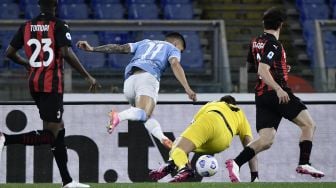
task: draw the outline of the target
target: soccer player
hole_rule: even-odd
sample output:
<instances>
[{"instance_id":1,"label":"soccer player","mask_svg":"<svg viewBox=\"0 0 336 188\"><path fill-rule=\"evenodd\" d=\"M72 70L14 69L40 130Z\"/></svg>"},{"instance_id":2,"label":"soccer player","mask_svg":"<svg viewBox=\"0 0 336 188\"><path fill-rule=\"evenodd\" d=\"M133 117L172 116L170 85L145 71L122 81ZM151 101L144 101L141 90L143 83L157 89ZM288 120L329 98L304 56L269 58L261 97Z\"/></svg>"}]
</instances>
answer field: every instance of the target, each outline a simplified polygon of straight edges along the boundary
<instances>
[{"instance_id":1,"label":"soccer player","mask_svg":"<svg viewBox=\"0 0 336 188\"><path fill-rule=\"evenodd\" d=\"M282 26L287 16L279 9L274 7L267 10L263 16L263 21L264 33L257 37L251 40L250 47L247 59L247 63L253 66L258 73L257 84L255 88L256 110L256 128L260 137L247 146L235 159L226 160L227 167L231 181L236 182L240 182L239 173L240 167L260 152L269 149L273 142L277 129L282 118L283 117L295 123L302 131L299 144L300 150L299 164L296 169L298 173L310 175L314 177L323 177L324 173L314 168L310 163L310 158L312 147L312 141L315 128L315 124L306 107L299 98L293 94L287 83L288 77L288 67L286 61L285 51L282 45L278 40Z\"/></svg>"},{"instance_id":2,"label":"soccer player","mask_svg":"<svg viewBox=\"0 0 336 188\"><path fill-rule=\"evenodd\" d=\"M64 141L65 132L64 125L62 118L63 110L63 100L64 84L63 69L64 65L63 58L87 80L90 84L90 90L94 92L99 85L95 79L85 70L72 50L71 45L71 36L68 25L63 21L55 17L55 12L58 0L39 0L40 10L40 15L24 23L18 30L7 49L6 54L8 58L21 65L25 66L29 73L29 84L31 95L35 102L39 110L40 117L43 121L43 129L16 135L9 135L0 132L0 153L5 145L17 144L28 145L33 145L50 144L52 152L54 156L60 172L64 188L81 187L89 187L91 186L79 183L73 180L69 173L67 166L67 153ZM28 60L20 56L17 52L23 45Z\"/></svg>"},{"instance_id":3,"label":"soccer player","mask_svg":"<svg viewBox=\"0 0 336 188\"><path fill-rule=\"evenodd\" d=\"M157 101L159 88L160 77L167 67L171 66L174 74L185 90L185 91L191 100L196 101L196 94L190 87L188 83L183 69L180 64L181 52L187 47L183 36L178 33L171 33L165 36L165 41L150 40L146 39L141 41L121 45L115 44L109 44L97 47L93 47L86 41L78 41L77 46L81 49L91 52L114 53L133 53L134 56L128 65L125 70L124 95L132 106L128 109L118 113L112 110L110 114L110 124L108 128L110 134L120 122L126 120L143 121L146 129L162 143L166 148L170 149L172 144L171 140L163 134L161 127L158 121L151 116Z\"/></svg>"},{"instance_id":4,"label":"soccer player","mask_svg":"<svg viewBox=\"0 0 336 188\"><path fill-rule=\"evenodd\" d=\"M234 136L239 135L241 141L244 146L246 146L253 140L251 129L248 121L244 113L240 108L236 106L236 102L235 98L227 94L218 101L210 102L205 105L196 113L192 122L176 141L174 143L169 155L170 155L170 159L168 163L157 169L150 171L149 176L154 180L158 180L178 169L178 173L168 182L182 182L195 175L194 172L188 163L188 155L191 151L204 154L213 154L221 152L225 150L229 147ZM251 180L253 182L258 180L257 160L256 157L250 160Z\"/></svg>"}]
</instances>

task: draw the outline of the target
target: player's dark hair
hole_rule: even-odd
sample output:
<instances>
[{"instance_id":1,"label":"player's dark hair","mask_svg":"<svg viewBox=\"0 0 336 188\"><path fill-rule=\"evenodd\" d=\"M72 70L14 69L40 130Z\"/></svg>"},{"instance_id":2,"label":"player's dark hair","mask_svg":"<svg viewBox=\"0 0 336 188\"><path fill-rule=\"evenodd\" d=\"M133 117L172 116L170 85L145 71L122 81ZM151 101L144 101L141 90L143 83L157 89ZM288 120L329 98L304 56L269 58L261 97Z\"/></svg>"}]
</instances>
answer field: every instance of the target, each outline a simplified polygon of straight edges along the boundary
<instances>
[{"instance_id":1,"label":"player's dark hair","mask_svg":"<svg viewBox=\"0 0 336 188\"><path fill-rule=\"evenodd\" d=\"M41 7L48 8L56 7L58 3L58 0L39 0L38 3Z\"/></svg>"},{"instance_id":2,"label":"player's dark hair","mask_svg":"<svg viewBox=\"0 0 336 188\"><path fill-rule=\"evenodd\" d=\"M282 23L286 20L287 16L284 11L276 7L272 7L264 12L263 19L264 28L267 29L276 30L281 26L281 22Z\"/></svg>"},{"instance_id":3,"label":"player's dark hair","mask_svg":"<svg viewBox=\"0 0 336 188\"><path fill-rule=\"evenodd\" d=\"M225 103L236 105L236 101L234 97L230 95L226 95L222 97L221 97L220 101L223 102L227 102Z\"/></svg>"},{"instance_id":4,"label":"player's dark hair","mask_svg":"<svg viewBox=\"0 0 336 188\"><path fill-rule=\"evenodd\" d=\"M177 39L181 41L184 49L186 49L186 43L184 38L183 35L179 34L181 33L175 32L171 32L173 33L168 33L165 37L166 39L170 38Z\"/></svg>"}]
</instances>

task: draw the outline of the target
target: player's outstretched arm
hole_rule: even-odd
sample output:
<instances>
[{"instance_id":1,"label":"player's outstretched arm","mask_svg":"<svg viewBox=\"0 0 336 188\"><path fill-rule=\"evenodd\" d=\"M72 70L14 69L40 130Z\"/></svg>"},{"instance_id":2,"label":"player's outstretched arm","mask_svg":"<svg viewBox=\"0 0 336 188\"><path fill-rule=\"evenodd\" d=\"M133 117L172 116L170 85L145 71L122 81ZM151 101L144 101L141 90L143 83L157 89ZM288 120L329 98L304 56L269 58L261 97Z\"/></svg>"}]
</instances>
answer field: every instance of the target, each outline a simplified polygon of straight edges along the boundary
<instances>
[{"instance_id":1,"label":"player's outstretched arm","mask_svg":"<svg viewBox=\"0 0 336 188\"><path fill-rule=\"evenodd\" d=\"M184 71L177 58L174 57L169 60L169 61L174 74L177 79L181 84L185 90L185 91L191 100L195 102L196 101L197 101L196 93L191 89L186 78Z\"/></svg>"},{"instance_id":2,"label":"player's outstretched arm","mask_svg":"<svg viewBox=\"0 0 336 188\"><path fill-rule=\"evenodd\" d=\"M14 62L23 66L28 70L30 69L30 66L28 60L22 57L17 53L17 49L13 48L10 44L6 50L5 55L5 56L12 60Z\"/></svg>"},{"instance_id":3,"label":"player's outstretched arm","mask_svg":"<svg viewBox=\"0 0 336 188\"><path fill-rule=\"evenodd\" d=\"M77 47L83 50L91 52L111 53L129 53L131 52L131 48L129 44L125 44L121 45L117 44L110 44L94 47L93 47L86 41L78 41L76 45L77 45Z\"/></svg>"},{"instance_id":4,"label":"player's outstretched arm","mask_svg":"<svg viewBox=\"0 0 336 188\"><path fill-rule=\"evenodd\" d=\"M61 52L64 59L77 71L90 83L90 89L89 87L90 92L96 92L97 88L97 87L101 87L99 83L96 80L96 79L91 76L82 65L79 60L78 58L70 47L66 46L65 46L61 48Z\"/></svg>"}]
</instances>

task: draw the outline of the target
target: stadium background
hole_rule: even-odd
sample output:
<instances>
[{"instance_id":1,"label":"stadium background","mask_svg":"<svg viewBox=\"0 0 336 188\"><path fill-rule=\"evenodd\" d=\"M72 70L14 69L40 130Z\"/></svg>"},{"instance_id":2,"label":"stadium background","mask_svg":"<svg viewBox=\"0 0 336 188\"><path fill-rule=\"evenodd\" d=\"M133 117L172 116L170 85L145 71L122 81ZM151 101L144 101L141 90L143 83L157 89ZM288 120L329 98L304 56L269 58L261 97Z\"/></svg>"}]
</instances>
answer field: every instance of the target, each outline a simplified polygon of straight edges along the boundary
<instances>
[{"instance_id":1,"label":"stadium background","mask_svg":"<svg viewBox=\"0 0 336 188\"><path fill-rule=\"evenodd\" d=\"M249 38L262 32L260 19L263 11L272 6L284 7L288 16L288 21L283 30L280 39L286 48L288 62L292 67L290 77L290 84L296 92L315 93L307 96L306 101L310 101L313 96L323 98L327 96L330 100L321 102L317 105L312 105L312 113L322 131L317 133L313 157L319 166L324 167L328 176L321 181L335 181L335 166L332 160L336 158L331 145L336 140L330 140L335 130L332 123L336 121L332 114L334 110L335 74L336 63L333 57L336 53L336 38L335 34L336 0L328 0L201 0L197 1L187 0L59 0L58 17L69 21L74 43L81 39L85 39L96 45L108 43L121 43L130 42L144 38L163 39L164 34L170 31L181 31L187 40L187 50L182 57L182 64L193 88L199 93L253 93L254 80L255 74L247 73L244 66ZM0 130L10 131L6 122L9 113L14 110L23 111L27 117L27 130L41 127L36 109L25 102L31 100L26 83L26 74L23 68L12 63L2 55L19 24L38 14L37 0L2 0L0 4L0 99L5 102L0 106ZM65 124L69 126L67 136L84 135L90 137L92 125L105 126L105 112L116 103L123 101L122 97L108 97L106 101L103 95L90 95L90 104L75 105L78 109L72 110L72 106L66 106ZM126 55L109 55L84 53L74 48L84 65L102 84L101 94L122 93L123 69L130 57ZM294 169L297 148L296 140L291 140L291 131L281 130L279 145L260 157L276 158L283 153L280 146L289 147L287 154L278 161L285 160L286 168L279 170L279 165L265 162L261 159L260 165L274 173L266 174L266 181L315 181L310 179L296 177L289 169ZM0 182L26 182L51 181L58 182L58 175L54 167L52 179L34 179L34 177L43 177L43 172L34 176L29 173L34 171L33 148L27 148L26 155L18 152L18 156L26 156L25 168L19 168L24 164L17 163L18 167L14 171L25 171L24 176L20 177L11 174L4 168L11 158L3 157L0 170ZM106 134L102 128L92 140L99 146L99 158L105 155L107 165L119 163L113 159L113 149L118 149L120 142L117 138ZM173 132L176 137L190 119L192 114L200 106L183 105L187 97L178 104L170 103L178 112L187 108L191 108L186 114L171 121L165 117L159 118L168 132ZM78 75L66 66L66 93L83 93L87 91L87 86ZM183 89L178 84L171 71L167 71L162 80L160 93L183 93ZM155 167L162 158L154 147L148 151L150 162L148 167ZM79 172L78 160L75 153L69 150L73 162L71 168L73 173ZM232 156L242 148L236 144L219 160ZM103 182L107 181L100 169L106 165L99 164L95 181ZM254 126L253 106L247 104L244 108L251 112L247 115ZM126 171L121 170L123 178L116 181L125 182L132 181ZM213 181L227 181L221 171ZM127 168L127 155L125 152L122 159L123 168ZM80 124L75 121L84 117L91 120ZM168 108L160 105L155 112L163 115L162 108ZM87 101L87 96L81 96L75 100ZM113 172L107 174L113 183ZM127 132L126 125L118 133ZM286 121L281 127L291 127ZM176 98L168 94L168 101ZM17 119L21 115L14 114L13 119ZM215 98L205 98L205 102ZM322 96L316 93L327 93ZM248 180L246 173L243 179ZM293 134L299 134L293 129ZM252 102L251 96L247 101ZM98 108L93 105L99 103Z\"/></svg>"}]
</instances>

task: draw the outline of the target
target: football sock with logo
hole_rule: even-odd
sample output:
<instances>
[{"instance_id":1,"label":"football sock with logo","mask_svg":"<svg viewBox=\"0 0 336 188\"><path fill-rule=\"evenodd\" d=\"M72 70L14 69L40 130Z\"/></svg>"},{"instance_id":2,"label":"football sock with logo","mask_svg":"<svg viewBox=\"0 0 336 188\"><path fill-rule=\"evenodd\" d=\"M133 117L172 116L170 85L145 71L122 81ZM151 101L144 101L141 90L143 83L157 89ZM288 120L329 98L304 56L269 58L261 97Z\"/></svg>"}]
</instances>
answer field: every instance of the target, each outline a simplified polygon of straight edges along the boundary
<instances>
[{"instance_id":1,"label":"football sock with logo","mask_svg":"<svg viewBox=\"0 0 336 188\"><path fill-rule=\"evenodd\" d=\"M172 150L170 154L170 158L172 159L174 163L178 168L178 170L179 170L185 167L188 163L188 159L187 155L183 150L178 147L176 147L176 148Z\"/></svg>"},{"instance_id":2,"label":"football sock with logo","mask_svg":"<svg viewBox=\"0 0 336 188\"><path fill-rule=\"evenodd\" d=\"M46 130L35 130L37 131L32 131L27 133L12 135L10 135L4 134L5 138L5 145L18 144L29 145L33 145L52 144L54 141L54 137L53 135L50 131Z\"/></svg>"},{"instance_id":3,"label":"football sock with logo","mask_svg":"<svg viewBox=\"0 0 336 188\"><path fill-rule=\"evenodd\" d=\"M251 148L247 146L247 147L244 148L244 149L234 160L239 167L240 167L248 161L252 159L255 155L255 151Z\"/></svg>"},{"instance_id":4,"label":"football sock with logo","mask_svg":"<svg viewBox=\"0 0 336 188\"><path fill-rule=\"evenodd\" d=\"M63 184L64 185L70 183L72 180L67 167L67 162L68 160L66 147L64 142L65 130L66 129L61 129L63 130L59 131L58 135L55 141L54 145L52 145L52 151L55 158L56 163L59 169Z\"/></svg>"},{"instance_id":5,"label":"football sock with logo","mask_svg":"<svg viewBox=\"0 0 336 188\"><path fill-rule=\"evenodd\" d=\"M137 121L146 121L147 117L146 112L142 109L134 107L129 108L119 113L118 114L120 121L128 120Z\"/></svg>"},{"instance_id":6,"label":"football sock with logo","mask_svg":"<svg viewBox=\"0 0 336 188\"><path fill-rule=\"evenodd\" d=\"M163 133L163 132L159 123L156 119L151 118L147 120L144 124L146 128L148 131L149 132L160 141L162 141L162 139L167 139L167 138Z\"/></svg>"},{"instance_id":7,"label":"football sock with logo","mask_svg":"<svg viewBox=\"0 0 336 188\"><path fill-rule=\"evenodd\" d=\"M310 156L312 148L312 141L308 140L305 140L299 143L300 150L299 165L309 164Z\"/></svg>"}]
</instances>

